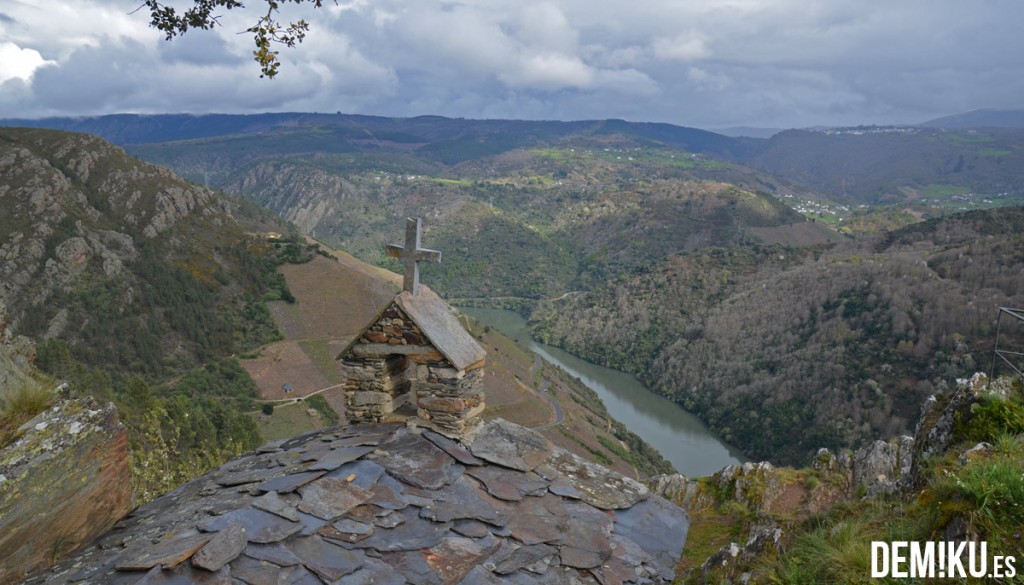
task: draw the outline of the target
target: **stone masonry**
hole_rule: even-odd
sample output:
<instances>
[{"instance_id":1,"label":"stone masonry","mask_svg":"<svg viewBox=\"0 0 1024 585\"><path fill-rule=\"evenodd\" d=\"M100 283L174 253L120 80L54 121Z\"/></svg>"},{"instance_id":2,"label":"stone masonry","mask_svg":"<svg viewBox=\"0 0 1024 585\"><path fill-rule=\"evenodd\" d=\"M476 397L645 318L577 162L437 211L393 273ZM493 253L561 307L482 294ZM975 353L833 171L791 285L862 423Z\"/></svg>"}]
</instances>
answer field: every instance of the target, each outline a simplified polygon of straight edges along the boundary
<instances>
[{"instance_id":1,"label":"stone masonry","mask_svg":"<svg viewBox=\"0 0 1024 585\"><path fill-rule=\"evenodd\" d=\"M463 436L481 423L481 416L485 407L484 395L481 386L483 371L482 367L466 371L457 370L446 362L418 366L418 378L412 383L418 408L417 413L421 423L449 436Z\"/></svg>"},{"instance_id":2,"label":"stone masonry","mask_svg":"<svg viewBox=\"0 0 1024 585\"><path fill-rule=\"evenodd\" d=\"M380 422L398 419L394 412L411 400L421 424L450 436L460 436L479 425L485 405L481 382L483 371L481 362L466 370L457 369L432 342L427 335L397 303L392 303L342 356L347 411L349 419L355 422Z\"/></svg>"}]
</instances>

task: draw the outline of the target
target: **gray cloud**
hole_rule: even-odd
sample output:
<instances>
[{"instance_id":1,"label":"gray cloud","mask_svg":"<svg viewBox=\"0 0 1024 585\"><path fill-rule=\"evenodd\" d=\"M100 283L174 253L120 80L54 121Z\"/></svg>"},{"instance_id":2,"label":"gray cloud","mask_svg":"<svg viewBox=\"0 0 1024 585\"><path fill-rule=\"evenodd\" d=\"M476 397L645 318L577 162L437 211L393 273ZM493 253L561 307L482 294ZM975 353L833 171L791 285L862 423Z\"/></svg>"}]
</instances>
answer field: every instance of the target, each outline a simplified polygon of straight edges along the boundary
<instances>
[{"instance_id":1,"label":"gray cloud","mask_svg":"<svg viewBox=\"0 0 1024 585\"><path fill-rule=\"evenodd\" d=\"M12 115L94 114L130 111L248 112L282 110L340 111L390 115L442 114L451 116L568 119L613 117L711 127L734 125L788 126L912 122L977 107L1024 108L1023 12L1013 0L978 3L914 0L886 4L843 0L727 0L652 0L644 2L574 0L461 2L442 0L355 0L312 13L308 7L286 6L285 18L307 18L314 29L299 49L282 49L283 71L275 81L259 80L248 36L238 34L255 14L228 14L216 31L193 31L169 44L145 24L145 14L128 15L123 0L16 0L0 17L0 38L57 63L40 68L26 82L0 84L0 103Z\"/></svg>"}]
</instances>

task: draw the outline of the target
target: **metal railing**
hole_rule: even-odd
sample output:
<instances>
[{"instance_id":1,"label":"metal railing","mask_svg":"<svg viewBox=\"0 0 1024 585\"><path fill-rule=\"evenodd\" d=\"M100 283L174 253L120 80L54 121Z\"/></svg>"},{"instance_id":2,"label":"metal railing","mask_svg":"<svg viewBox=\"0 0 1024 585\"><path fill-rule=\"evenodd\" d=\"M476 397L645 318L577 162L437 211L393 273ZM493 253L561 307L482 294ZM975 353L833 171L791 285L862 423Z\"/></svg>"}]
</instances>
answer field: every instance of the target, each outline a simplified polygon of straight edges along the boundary
<instances>
[{"instance_id":1,"label":"metal railing","mask_svg":"<svg viewBox=\"0 0 1024 585\"><path fill-rule=\"evenodd\" d=\"M1000 307L997 322L997 326L994 345L992 363L989 374L989 379L994 380L995 371L999 358L1014 371L1019 376L1024 378L1024 374L1018 365L1011 361L1011 358L1017 358L1018 363L1024 363L1024 353L1017 351L1012 351L1004 349L1000 349L999 340L1001 330L1002 320L1004 314L1011 316L1019 321L1024 322L1024 310L1004 307Z\"/></svg>"}]
</instances>

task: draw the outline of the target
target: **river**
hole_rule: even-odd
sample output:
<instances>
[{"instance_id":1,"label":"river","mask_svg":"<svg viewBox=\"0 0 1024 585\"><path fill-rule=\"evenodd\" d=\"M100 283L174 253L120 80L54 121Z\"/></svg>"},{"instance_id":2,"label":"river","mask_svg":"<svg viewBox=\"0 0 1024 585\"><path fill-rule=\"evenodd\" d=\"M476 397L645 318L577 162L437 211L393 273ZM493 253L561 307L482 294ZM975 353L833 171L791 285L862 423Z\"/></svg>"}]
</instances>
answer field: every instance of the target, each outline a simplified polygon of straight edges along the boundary
<instances>
[{"instance_id":1,"label":"river","mask_svg":"<svg viewBox=\"0 0 1024 585\"><path fill-rule=\"evenodd\" d=\"M600 396L610 414L660 452L680 473L689 477L707 476L727 465L746 461L741 452L725 443L710 431L702 421L673 402L656 394L632 375L591 363L558 348L539 343L531 338L525 319L513 311L500 309L460 308L462 312L499 331L580 379Z\"/></svg>"}]
</instances>

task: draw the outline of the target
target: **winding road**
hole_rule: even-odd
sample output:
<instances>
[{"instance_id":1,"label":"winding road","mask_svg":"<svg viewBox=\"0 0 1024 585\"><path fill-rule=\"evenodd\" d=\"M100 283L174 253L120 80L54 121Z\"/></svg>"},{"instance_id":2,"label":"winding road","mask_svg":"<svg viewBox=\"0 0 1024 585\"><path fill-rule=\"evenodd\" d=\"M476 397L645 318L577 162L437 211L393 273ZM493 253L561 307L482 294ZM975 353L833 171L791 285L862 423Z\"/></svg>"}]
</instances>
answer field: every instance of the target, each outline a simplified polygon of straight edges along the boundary
<instances>
[{"instance_id":1,"label":"winding road","mask_svg":"<svg viewBox=\"0 0 1024 585\"><path fill-rule=\"evenodd\" d=\"M561 406L553 396L548 393L549 383L548 379L542 377L541 385L538 390L546 396L550 401L555 411L556 417L553 422L544 425L529 427L534 430L543 430L557 426L562 424L564 420L564 413ZM535 359L533 368L531 370L531 374L540 370L542 366L542 360L539 355L534 354Z\"/></svg>"}]
</instances>

